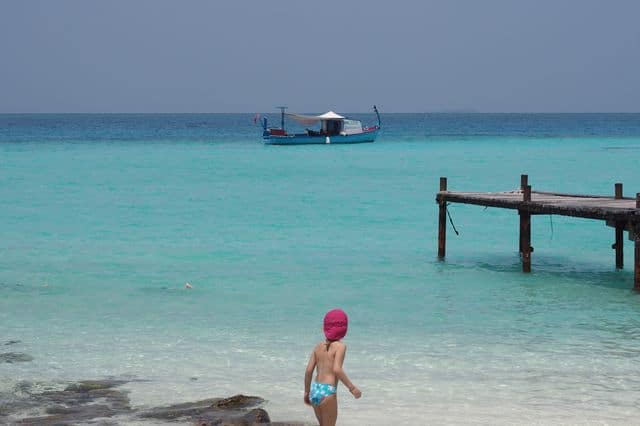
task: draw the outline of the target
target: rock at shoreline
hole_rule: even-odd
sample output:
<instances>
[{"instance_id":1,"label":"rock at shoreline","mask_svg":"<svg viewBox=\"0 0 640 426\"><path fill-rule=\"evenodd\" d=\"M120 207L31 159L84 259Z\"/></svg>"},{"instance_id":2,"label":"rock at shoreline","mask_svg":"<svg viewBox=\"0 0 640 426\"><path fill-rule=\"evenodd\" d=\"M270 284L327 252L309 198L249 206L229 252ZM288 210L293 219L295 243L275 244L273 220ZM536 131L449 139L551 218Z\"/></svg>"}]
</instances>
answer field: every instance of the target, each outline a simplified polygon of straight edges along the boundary
<instances>
[{"instance_id":1,"label":"rock at shoreline","mask_svg":"<svg viewBox=\"0 0 640 426\"><path fill-rule=\"evenodd\" d=\"M0 362L8 363L27 362L33 361L34 358L28 354L15 352L8 352L6 353L0 353Z\"/></svg>"},{"instance_id":2,"label":"rock at shoreline","mask_svg":"<svg viewBox=\"0 0 640 426\"><path fill-rule=\"evenodd\" d=\"M218 400L212 404L212 408L227 409L237 409L248 408L253 407L264 402L262 398L251 396L247 396L239 394L231 397Z\"/></svg>"},{"instance_id":3,"label":"rock at shoreline","mask_svg":"<svg viewBox=\"0 0 640 426\"><path fill-rule=\"evenodd\" d=\"M20 425L68 425L84 423L97 418L108 418L118 415L130 413L131 409L128 396L125 392L113 388L125 383L125 381L106 380L102 381L83 381L69 385L64 390L46 391L39 393L30 393L28 399L23 399L18 407L23 412L25 402L32 408L44 409L46 415L23 418L13 423Z\"/></svg>"},{"instance_id":4,"label":"rock at shoreline","mask_svg":"<svg viewBox=\"0 0 640 426\"><path fill-rule=\"evenodd\" d=\"M127 381L119 380L106 380L92 381L88 380L86 381L82 381L68 385L65 389L65 391L78 392L86 392L102 390L106 389L110 389L127 383Z\"/></svg>"},{"instance_id":5,"label":"rock at shoreline","mask_svg":"<svg viewBox=\"0 0 640 426\"><path fill-rule=\"evenodd\" d=\"M4 345L7 346L19 343L21 343L21 341L19 340L11 340L4 342Z\"/></svg>"},{"instance_id":6,"label":"rock at shoreline","mask_svg":"<svg viewBox=\"0 0 640 426\"><path fill-rule=\"evenodd\" d=\"M31 425L35 424L49 426L58 425L95 424L127 424L127 420L140 422L151 421L158 421L202 426L267 424L275 426L300 425L300 423L271 423L268 413L258 406L264 403L264 399L253 396L237 395L227 398L214 398L193 402L141 410L132 409L127 392L117 388L128 382L123 380L89 380L69 384L62 390L48 390L34 393L33 384L19 381L13 394L8 395L0 394L0 424ZM34 417L35 412L42 413Z\"/></svg>"},{"instance_id":7,"label":"rock at shoreline","mask_svg":"<svg viewBox=\"0 0 640 426\"><path fill-rule=\"evenodd\" d=\"M139 417L168 421L185 421L192 422L200 426L229 425L266 424L270 423L269 415L265 410L255 407L263 403L264 399L254 396L236 395L229 398L219 399L221 398L210 399L189 403L177 404L166 407L157 407L139 414Z\"/></svg>"}]
</instances>

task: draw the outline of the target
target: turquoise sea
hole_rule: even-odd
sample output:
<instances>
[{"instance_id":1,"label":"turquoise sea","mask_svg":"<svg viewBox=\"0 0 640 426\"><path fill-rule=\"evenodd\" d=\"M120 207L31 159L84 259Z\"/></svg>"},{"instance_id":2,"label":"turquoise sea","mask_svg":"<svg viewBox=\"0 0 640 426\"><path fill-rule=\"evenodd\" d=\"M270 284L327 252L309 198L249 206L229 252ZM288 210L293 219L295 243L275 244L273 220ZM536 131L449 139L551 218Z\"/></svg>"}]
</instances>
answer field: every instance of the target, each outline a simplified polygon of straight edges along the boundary
<instances>
[{"instance_id":1,"label":"turquoise sea","mask_svg":"<svg viewBox=\"0 0 640 426\"><path fill-rule=\"evenodd\" d=\"M125 385L133 404L144 407L242 393L262 396L273 420L315 421L311 410L302 403L303 373L310 350L322 338L321 323L325 311L341 306L350 316L345 369L364 394L357 402L340 387L340 425L444 424L636 424L640 415L640 294L633 292L632 243L625 238L625 270L615 270L614 231L599 221L535 215L532 226L533 274L521 274L518 252L518 215L514 211L453 204L449 209L459 237L449 228L446 262L437 261L437 193L440 176L447 176L450 190L495 191L516 189L524 172L535 190L613 195L614 182L623 182L626 196L640 192L640 114L382 114L383 131L376 143L350 146L264 146L251 114L63 115L0 115L0 352L20 352L34 357L30 362L0 363L0 398L9 399L20 382L28 381L44 388L82 379L120 378L133 381ZM371 124L374 116L353 114Z\"/></svg>"}]
</instances>

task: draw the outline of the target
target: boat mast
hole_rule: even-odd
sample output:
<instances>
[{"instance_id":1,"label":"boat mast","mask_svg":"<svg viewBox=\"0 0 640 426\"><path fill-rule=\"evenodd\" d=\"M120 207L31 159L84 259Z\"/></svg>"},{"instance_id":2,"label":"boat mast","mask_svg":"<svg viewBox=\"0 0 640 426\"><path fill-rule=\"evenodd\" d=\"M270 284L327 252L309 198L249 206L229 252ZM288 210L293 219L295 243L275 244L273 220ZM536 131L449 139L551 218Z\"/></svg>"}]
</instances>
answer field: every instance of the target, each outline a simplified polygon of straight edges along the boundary
<instances>
[{"instance_id":1,"label":"boat mast","mask_svg":"<svg viewBox=\"0 0 640 426\"><path fill-rule=\"evenodd\" d=\"M381 127L381 122L379 113L377 108L376 105L373 105L373 109L377 117L378 123L378 127Z\"/></svg>"},{"instance_id":2,"label":"boat mast","mask_svg":"<svg viewBox=\"0 0 640 426\"><path fill-rule=\"evenodd\" d=\"M285 110L289 107L284 106L280 106L275 108L279 108L281 111L281 129L285 130L284 129L284 120Z\"/></svg>"}]
</instances>

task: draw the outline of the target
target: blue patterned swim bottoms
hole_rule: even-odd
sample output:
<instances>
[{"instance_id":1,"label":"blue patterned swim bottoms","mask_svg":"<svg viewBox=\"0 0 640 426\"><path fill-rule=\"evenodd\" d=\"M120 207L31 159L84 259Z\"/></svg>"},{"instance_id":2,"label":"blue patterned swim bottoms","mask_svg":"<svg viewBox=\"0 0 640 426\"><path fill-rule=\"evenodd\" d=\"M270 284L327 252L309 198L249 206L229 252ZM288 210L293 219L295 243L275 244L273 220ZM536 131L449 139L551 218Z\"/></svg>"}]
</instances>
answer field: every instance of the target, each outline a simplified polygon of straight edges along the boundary
<instances>
[{"instance_id":1,"label":"blue patterned swim bottoms","mask_svg":"<svg viewBox=\"0 0 640 426\"><path fill-rule=\"evenodd\" d=\"M337 390L335 386L327 384L319 383L312 383L309 399L314 406L319 406L322 401L327 397L335 394Z\"/></svg>"}]
</instances>

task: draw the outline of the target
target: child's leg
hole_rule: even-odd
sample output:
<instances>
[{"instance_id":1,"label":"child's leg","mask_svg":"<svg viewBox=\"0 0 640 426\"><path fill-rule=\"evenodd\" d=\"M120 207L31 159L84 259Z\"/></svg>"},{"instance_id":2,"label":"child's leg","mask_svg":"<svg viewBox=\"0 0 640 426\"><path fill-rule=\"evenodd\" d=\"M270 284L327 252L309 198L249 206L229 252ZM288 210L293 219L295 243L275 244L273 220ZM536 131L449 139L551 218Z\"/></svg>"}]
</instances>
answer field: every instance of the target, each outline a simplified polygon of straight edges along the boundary
<instances>
[{"instance_id":1,"label":"child's leg","mask_svg":"<svg viewBox=\"0 0 640 426\"><path fill-rule=\"evenodd\" d=\"M319 417L317 416L321 426L335 426L337 418L337 397L335 394L324 398L324 399L317 409L319 412Z\"/></svg>"},{"instance_id":2,"label":"child's leg","mask_svg":"<svg viewBox=\"0 0 640 426\"><path fill-rule=\"evenodd\" d=\"M321 426L323 425L322 420L322 414L320 408L314 405L312 406L316 417L318 421Z\"/></svg>"}]
</instances>

